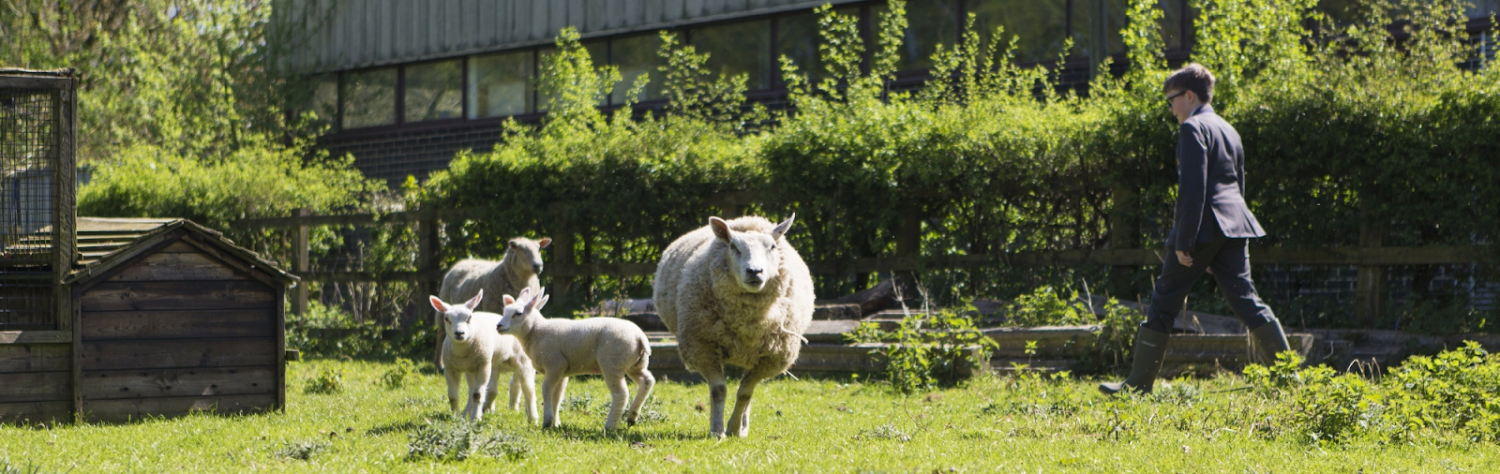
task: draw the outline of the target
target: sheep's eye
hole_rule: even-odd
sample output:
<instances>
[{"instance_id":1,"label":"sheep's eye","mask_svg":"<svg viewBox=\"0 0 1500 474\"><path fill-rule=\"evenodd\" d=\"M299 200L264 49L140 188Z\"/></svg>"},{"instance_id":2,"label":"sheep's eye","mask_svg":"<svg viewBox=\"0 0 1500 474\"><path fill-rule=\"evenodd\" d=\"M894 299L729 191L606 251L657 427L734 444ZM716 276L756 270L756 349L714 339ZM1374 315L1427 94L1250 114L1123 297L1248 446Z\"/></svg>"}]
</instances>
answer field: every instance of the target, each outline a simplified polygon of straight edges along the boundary
<instances>
[{"instance_id":1,"label":"sheep's eye","mask_svg":"<svg viewBox=\"0 0 1500 474\"><path fill-rule=\"evenodd\" d=\"M740 249L736 246L735 245L731 245L730 247L733 253L737 255L741 253Z\"/></svg>"}]
</instances>

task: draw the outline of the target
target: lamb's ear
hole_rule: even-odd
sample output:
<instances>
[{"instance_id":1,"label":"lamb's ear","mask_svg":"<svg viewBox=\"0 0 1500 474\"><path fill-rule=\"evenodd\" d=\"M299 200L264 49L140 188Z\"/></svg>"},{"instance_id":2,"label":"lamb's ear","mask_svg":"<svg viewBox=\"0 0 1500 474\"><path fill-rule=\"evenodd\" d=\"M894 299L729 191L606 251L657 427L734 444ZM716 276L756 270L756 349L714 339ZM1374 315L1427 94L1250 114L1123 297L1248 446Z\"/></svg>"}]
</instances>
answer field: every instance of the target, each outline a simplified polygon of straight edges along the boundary
<instances>
[{"instance_id":1,"label":"lamb's ear","mask_svg":"<svg viewBox=\"0 0 1500 474\"><path fill-rule=\"evenodd\" d=\"M550 295L540 295L535 301L534 299L535 307L532 309L538 311L545 306L550 299Z\"/></svg>"},{"instance_id":2,"label":"lamb's ear","mask_svg":"<svg viewBox=\"0 0 1500 474\"><path fill-rule=\"evenodd\" d=\"M502 299L504 303L504 306L508 306L513 305L516 301L516 299L509 295L502 295Z\"/></svg>"},{"instance_id":3,"label":"lamb's ear","mask_svg":"<svg viewBox=\"0 0 1500 474\"><path fill-rule=\"evenodd\" d=\"M509 241L508 240L507 246L510 248L515 248L517 247L517 243L513 240Z\"/></svg>"},{"instance_id":4,"label":"lamb's ear","mask_svg":"<svg viewBox=\"0 0 1500 474\"><path fill-rule=\"evenodd\" d=\"M442 301L436 296L429 296L430 302L434 309L440 312L445 313L448 311L447 304Z\"/></svg>"},{"instance_id":5,"label":"lamb's ear","mask_svg":"<svg viewBox=\"0 0 1500 474\"><path fill-rule=\"evenodd\" d=\"M546 248L552 243L552 239L548 237L544 237L538 241L539 249Z\"/></svg>"},{"instance_id":6,"label":"lamb's ear","mask_svg":"<svg viewBox=\"0 0 1500 474\"><path fill-rule=\"evenodd\" d=\"M728 227L727 222L717 217L709 217L709 224L713 232L718 239L726 243L731 242L732 231Z\"/></svg>"},{"instance_id":7,"label":"lamb's ear","mask_svg":"<svg viewBox=\"0 0 1500 474\"><path fill-rule=\"evenodd\" d=\"M791 217L776 226L773 230L771 234L774 240L780 240L783 236L792 226L795 218L795 213L793 213Z\"/></svg>"},{"instance_id":8,"label":"lamb's ear","mask_svg":"<svg viewBox=\"0 0 1500 474\"><path fill-rule=\"evenodd\" d=\"M527 300L530 295L531 295L532 291L530 287L527 287L522 289L515 299L515 300L519 301L523 301Z\"/></svg>"},{"instance_id":9,"label":"lamb's ear","mask_svg":"<svg viewBox=\"0 0 1500 474\"><path fill-rule=\"evenodd\" d=\"M465 302L465 306L472 311L477 308L484 295L482 288L478 293L478 294L466 303Z\"/></svg>"}]
</instances>

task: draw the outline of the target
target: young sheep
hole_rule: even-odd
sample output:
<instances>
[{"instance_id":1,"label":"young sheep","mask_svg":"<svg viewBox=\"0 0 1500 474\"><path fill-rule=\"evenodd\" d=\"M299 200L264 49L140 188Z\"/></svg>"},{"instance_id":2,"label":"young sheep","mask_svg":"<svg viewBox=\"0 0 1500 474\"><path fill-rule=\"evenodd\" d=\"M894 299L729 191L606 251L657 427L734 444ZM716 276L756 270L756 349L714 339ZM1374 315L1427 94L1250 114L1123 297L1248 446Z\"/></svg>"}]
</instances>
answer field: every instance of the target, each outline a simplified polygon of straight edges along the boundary
<instances>
[{"instance_id":1,"label":"young sheep","mask_svg":"<svg viewBox=\"0 0 1500 474\"><path fill-rule=\"evenodd\" d=\"M653 301L663 322L677 338L679 353L688 369L702 374L709 384L711 403L710 436L725 437L724 412L726 393L724 363L747 369L740 384L727 432L738 437L748 436L751 399L757 383L787 370L796 361L814 310L814 288L806 264L783 237L793 223L794 216L775 226L763 218L749 216L727 221L710 216L709 225L682 236L667 248L655 274Z\"/></svg>"},{"instance_id":2,"label":"young sheep","mask_svg":"<svg viewBox=\"0 0 1500 474\"><path fill-rule=\"evenodd\" d=\"M482 290L487 291L492 295L518 294L523 288L540 289L538 275L544 269L540 251L551 243L550 237L535 241L522 237L510 239L505 253L500 261L468 259L459 262L445 274L439 293L440 298L451 301L460 300L463 295L470 295ZM447 331L439 331L434 364L442 369L441 352ZM504 309L499 299L492 299L481 305L479 310L498 313ZM513 405L516 399L517 384L513 380L510 394ZM442 314L437 314L436 324L442 325Z\"/></svg>"},{"instance_id":3,"label":"young sheep","mask_svg":"<svg viewBox=\"0 0 1500 474\"><path fill-rule=\"evenodd\" d=\"M601 374L612 396L610 410L604 426L606 431L615 430L627 394L626 375L635 380L638 389L624 420L633 426L654 384L654 378L648 369L650 350L649 342L642 330L633 323L618 318L590 318L577 320L547 319L539 312L549 299L544 289L534 294L528 289L523 289L518 300L506 295L504 299L506 306L497 329L502 333L514 334L519 339L526 352L546 376L542 385L544 405L542 427L560 426L559 407L564 395L569 376L583 374Z\"/></svg>"},{"instance_id":4,"label":"young sheep","mask_svg":"<svg viewBox=\"0 0 1500 474\"><path fill-rule=\"evenodd\" d=\"M441 357L447 368L445 373L451 410L458 413L461 377L466 378L470 393L468 403L463 412L464 417L472 421L479 421L484 413L492 408L497 391L499 374L503 372L513 372L513 386L519 384L525 398L528 421L536 423L538 416L536 409L534 386L535 370L516 338L499 334L495 328L500 319L500 314L474 311L480 304L484 295L482 290L464 305L445 304L439 297L429 296L433 308L444 314L447 337L441 349ZM517 409L517 400L513 389L511 410Z\"/></svg>"}]
</instances>

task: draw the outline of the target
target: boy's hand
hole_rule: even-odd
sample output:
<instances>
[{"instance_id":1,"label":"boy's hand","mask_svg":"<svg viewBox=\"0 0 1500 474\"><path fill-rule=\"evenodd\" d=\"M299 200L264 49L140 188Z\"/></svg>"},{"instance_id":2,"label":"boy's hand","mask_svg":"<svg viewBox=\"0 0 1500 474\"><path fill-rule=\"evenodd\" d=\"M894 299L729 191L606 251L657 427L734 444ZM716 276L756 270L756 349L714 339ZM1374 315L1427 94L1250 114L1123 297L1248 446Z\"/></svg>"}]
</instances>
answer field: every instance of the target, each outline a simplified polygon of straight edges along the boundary
<instances>
[{"instance_id":1,"label":"boy's hand","mask_svg":"<svg viewBox=\"0 0 1500 474\"><path fill-rule=\"evenodd\" d=\"M1180 264L1187 267L1191 267L1193 264L1193 260L1189 253L1181 250L1175 251L1178 260Z\"/></svg>"}]
</instances>

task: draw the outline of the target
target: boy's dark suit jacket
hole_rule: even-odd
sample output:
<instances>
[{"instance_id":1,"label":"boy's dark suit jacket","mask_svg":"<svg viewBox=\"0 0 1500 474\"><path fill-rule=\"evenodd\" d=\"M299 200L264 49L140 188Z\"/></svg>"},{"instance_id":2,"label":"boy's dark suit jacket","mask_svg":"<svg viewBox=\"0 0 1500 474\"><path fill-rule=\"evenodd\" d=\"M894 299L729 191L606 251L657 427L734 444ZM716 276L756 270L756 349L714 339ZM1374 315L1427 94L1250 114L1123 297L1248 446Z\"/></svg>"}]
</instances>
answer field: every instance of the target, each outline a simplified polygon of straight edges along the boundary
<instances>
[{"instance_id":1,"label":"boy's dark suit jacket","mask_svg":"<svg viewBox=\"0 0 1500 474\"><path fill-rule=\"evenodd\" d=\"M1243 196L1244 184L1244 154L1240 138L1235 129L1217 115L1208 103L1195 111L1191 117L1180 125L1179 143L1177 149L1179 184L1174 226L1167 242L1177 250L1191 252L1198 242L1209 242L1220 232L1228 238L1248 238L1263 237L1265 233L1249 209Z\"/></svg>"}]
</instances>

